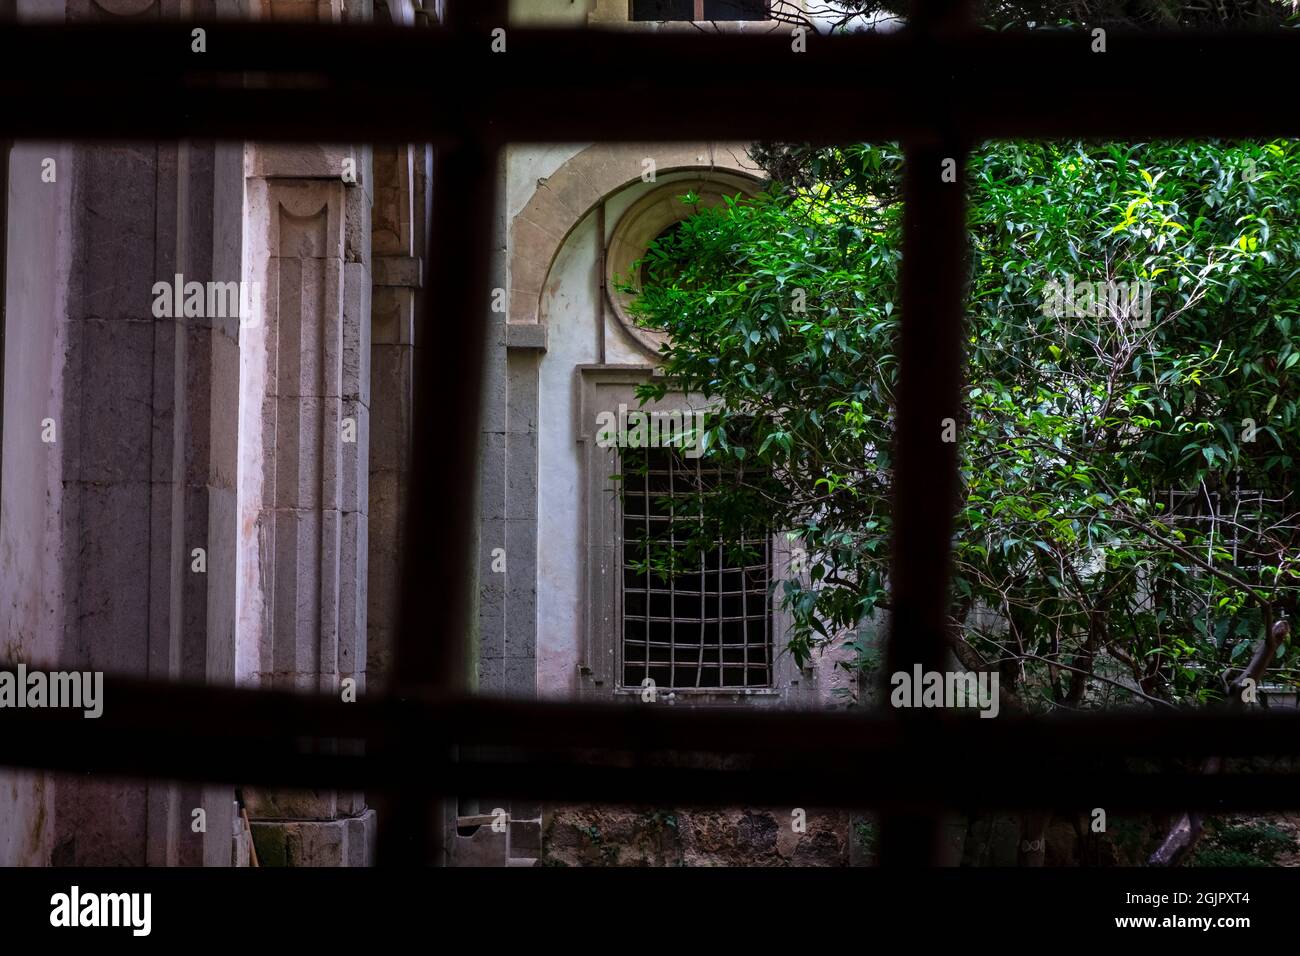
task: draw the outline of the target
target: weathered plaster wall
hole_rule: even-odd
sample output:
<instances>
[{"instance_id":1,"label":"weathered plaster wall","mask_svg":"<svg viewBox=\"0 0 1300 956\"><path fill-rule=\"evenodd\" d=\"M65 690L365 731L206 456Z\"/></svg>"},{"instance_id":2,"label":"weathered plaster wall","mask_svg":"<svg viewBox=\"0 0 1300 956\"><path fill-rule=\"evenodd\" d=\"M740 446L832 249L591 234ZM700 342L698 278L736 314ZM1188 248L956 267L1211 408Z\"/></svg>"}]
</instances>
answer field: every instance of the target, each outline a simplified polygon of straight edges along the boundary
<instances>
[{"instance_id":1,"label":"weathered plaster wall","mask_svg":"<svg viewBox=\"0 0 1300 956\"><path fill-rule=\"evenodd\" d=\"M67 242L72 175L69 150L50 144L23 143L11 152L8 203L6 313L3 447L0 454L0 660L50 668L59 661L63 629L63 595L61 514L62 466L57 444L42 443L42 420L59 415L64 371L64 324L58 319L65 313L70 264ZM0 769L0 866L35 865L48 860L52 848L54 775ZM62 174L55 183L41 183L42 159L52 157Z\"/></svg>"},{"instance_id":2,"label":"weathered plaster wall","mask_svg":"<svg viewBox=\"0 0 1300 956\"><path fill-rule=\"evenodd\" d=\"M597 308L597 244L595 215L589 215L566 241L548 279L543 308L548 330L548 349L539 368L538 470L537 493L539 499L537 574L537 694L544 698L577 697L577 668L581 654L583 581L585 577L585 549L581 463L574 424L576 396L575 366L599 361L599 330L595 320Z\"/></svg>"},{"instance_id":3,"label":"weathered plaster wall","mask_svg":"<svg viewBox=\"0 0 1300 956\"><path fill-rule=\"evenodd\" d=\"M537 690L539 697L575 697L578 692L578 666L582 659L583 589L586 565L583 472L577 433L575 371L578 365L600 363L603 337L606 362L652 366L648 355L636 345L607 307L603 330L598 324L600 285L598 272L602 243L597 234L597 214L589 213L566 239L546 281L539 316L548 329L548 348L539 366L538 469L538 518L537 593ZM606 215L607 236L623 211L640 196L661 184L692 177L693 173L674 173L659 178L654 184L637 180L609 199ZM635 178L636 168L629 168L629 178Z\"/></svg>"},{"instance_id":4,"label":"weathered plaster wall","mask_svg":"<svg viewBox=\"0 0 1300 956\"><path fill-rule=\"evenodd\" d=\"M538 188L565 163L586 148L588 144L554 144L538 146L530 145L525 146L511 145L506 148L507 161L506 172L506 213L511 223L533 196Z\"/></svg>"}]
</instances>

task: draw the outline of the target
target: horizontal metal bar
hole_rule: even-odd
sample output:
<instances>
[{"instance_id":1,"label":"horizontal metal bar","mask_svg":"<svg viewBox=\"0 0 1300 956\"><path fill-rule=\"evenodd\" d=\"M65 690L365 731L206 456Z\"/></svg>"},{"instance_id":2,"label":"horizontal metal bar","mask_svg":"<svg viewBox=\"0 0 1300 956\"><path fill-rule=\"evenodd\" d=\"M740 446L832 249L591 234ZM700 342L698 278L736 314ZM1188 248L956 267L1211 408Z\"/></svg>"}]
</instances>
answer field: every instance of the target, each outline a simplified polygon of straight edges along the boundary
<instances>
[{"instance_id":1,"label":"horizontal metal bar","mask_svg":"<svg viewBox=\"0 0 1300 956\"><path fill-rule=\"evenodd\" d=\"M179 737L244 738L253 741L272 731L283 737L334 737L382 741L389 731L415 732L434 742L552 746L558 739L577 747L764 752L784 748L853 752L867 757L902 743L899 710L855 711L712 709L696 710L475 696L447 697L385 696L346 702L334 696L105 675L102 717L88 720L79 710L47 708L3 708L0 716L0 763L5 763L14 737L36 733L69 742L79 735L160 730ZM936 710L917 711L932 716L914 729L941 749L959 751L975 742L1103 755L1300 754L1300 709L1258 710L1253 712L1177 711L1102 711L1037 718L1002 716L990 720L949 717ZM0 666L0 673L15 673L13 668ZM958 742L944 745L947 735Z\"/></svg>"},{"instance_id":2,"label":"horizontal metal bar","mask_svg":"<svg viewBox=\"0 0 1300 956\"><path fill-rule=\"evenodd\" d=\"M1106 53L1093 53L1088 32L968 33L923 40L909 32L810 39L807 53L794 53L788 36L707 36L509 28L504 53L494 53L485 30L462 36L436 29L229 22L206 23L206 53L191 53L191 23L4 26L0 32L0 132L20 138L244 138L274 140L454 140L473 129L502 141L783 138L800 140L935 139L937 128L957 138L1042 137L1262 136L1300 134L1300 116L1288 99L1294 63L1300 60L1300 34L1289 30L1265 33L1109 33ZM1223 76L1250 76L1249 94ZM1178 95L1168 94L1169 76L1179 76ZM753 94L736 96L737 84L751 84ZM1213 64L1213 69L1187 70L1188 63Z\"/></svg>"},{"instance_id":3,"label":"horizontal metal bar","mask_svg":"<svg viewBox=\"0 0 1300 956\"><path fill-rule=\"evenodd\" d=\"M913 760L887 759L868 766L833 765L792 768L757 767L722 771L659 766L612 767L584 765L569 761L504 763L467 762L447 767L445 781L462 794L491 794L547 801L695 806L755 805L818 806L928 813L1018 809L1044 807L1085 810L1100 807L1111 813L1157 811L1254 811L1294 809L1300 802L1300 777L1295 773L1201 775L1187 772L1107 773L1032 762L1015 767L998 764L987 767L936 762L920 756Z\"/></svg>"},{"instance_id":4,"label":"horizontal metal bar","mask_svg":"<svg viewBox=\"0 0 1300 956\"><path fill-rule=\"evenodd\" d=\"M948 780L940 798L965 804L1024 806L1102 791L1131 805L1179 807L1200 799L1240 808L1300 806L1294 771L1207 779L1194 775L1155 783L1149 773L1111 772L1122 758L1293 755L1300 749L1300 713L1215 714L1209 713L1119 715L1111 713L1033 720L1004 717L899 721L897 713L845 713L673 708L639 704L603 705L466 698L431 700L389 698L346 703L331 697L109 678L105 683L103 716L85 720L77 710L23 709L0 710L0 765L95 774L283 786L398 787L419 783L446 792L576 798L590 790L591 800L637 801L672 785L678 801L777 800L798 790L804 800L853 807L920 800L928 784ZM666 763L684 754L726 756L735 770L690 773ZM367 756L331 753L342 744L363 741ZM471 761L453 761L454 747L475 755Z\"/></svg>"},{"instance_id":5,"label":"horizontal metal bar","mask_svg":"<svg viewBox=\"0 0 1300 956\"><path fill-rule=\"evenodd\" d=\"M366 756L254 751L242 744L173 741L174 757L167 768L129 764L123 772L110 772L106 767L123 765L116 761L78 759L78 752L60 752L44 765L51 771L304 788L324 784L338 788L398 791L412 787L451 794L630 804L665 803L688 806L778 804L893 809L1010 809L1035 806L1104 807L1109 812L1129 810L1294 810L1300 798L1296 771L1266 774L1224 773L1208 776L1185 772L1102 772L1090 767L1072 768L1064 760L1022 759L1013 765L994 760L952 762L943 756L888 754L867 764L845 760L703 769L650 763L600 764L575 755L454 760L435 748Z\"/></svg>"},{"instance_id":6,"label":"horizontal metal bar","mask_svg":"<svg viewBox=\"0 0 1300 956\"><path fill-rule=\"evenodd\" d=\"M582 748L582 736L567 742L573 749L536 752L506 747L486 757L478 747L471 758L455 761L446 748L430 744L416 752L391 750L359 756L313 753L291 747L281 736L259 741L187 739L153 729L137 737L108 738L92 733L73 734L36 761L51 771L293 787L329 786L397 790L416 786L437 792L600 802L706 805L769 803L915 810L923 806L981 809L1039 806L1103 806L1109 811L1128 809L1294 809L1300 797L1296 772L1202 775L1179 771L1135 772L1119 767L1108 772L1080 759L1074 748L998 752L996 743L959 755L951 745L931 750L934 740L917 740L904 747L876 748L869 758L852 753L782 751L758 757L730 753L727 770L669 765L669 753L642 754L636 741L600 757ZM5 758L30 753L33 740L5 741ZM966 733L957 740L975 744Z\"/></svg>"}]
</instances>

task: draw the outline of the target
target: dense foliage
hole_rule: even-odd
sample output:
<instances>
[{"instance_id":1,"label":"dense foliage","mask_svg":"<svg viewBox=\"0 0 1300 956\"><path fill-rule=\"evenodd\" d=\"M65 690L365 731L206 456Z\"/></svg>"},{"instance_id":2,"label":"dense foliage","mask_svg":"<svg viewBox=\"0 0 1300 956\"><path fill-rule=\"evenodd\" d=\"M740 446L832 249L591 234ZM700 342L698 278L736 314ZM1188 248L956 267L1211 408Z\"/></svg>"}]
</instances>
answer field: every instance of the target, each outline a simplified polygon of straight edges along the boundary
<instances>
[{"instance_id":1,"label":"dense foliage","mask_svg":"<svg viewBox=\"0 0 1300 956\"><path fill-rule=\"evenodd\" d=\"M1003 680L1031 706L1096 706L1114 700L1197 701L1221 695L1224 670L1245 663L1251 643L1279 613L1293 613L1297 593L1295 464L1300 458L1300 196L1300 145L1276 143L987 144L970 159L970 262L964 419L946 426L959 445L963 490L955 512L954 644L1002 668ZM849 640L868 667L872 649L851 637L888 610L891 471L901 235L901 154L893 146L858 146L837 151L771 147L764 155L774 169L800 169L757 199L700 211L650 249L649 258L682 265L655 271L634 306L642 322L672 334L662 356L666 377L642 389L648 400L680 387L703 393L718 403L705 435L706 457L736 470L736 479L681 510L701 541L761 524L789 532L795 559L778 592L795 623L787 647L801 662L830 640ZM691 538L656 555L664 574L691 555ZM1150 304L1106 296L1107 281L1146 289ZM1268 680L1293 680L1295 655L1282 647Z\"/></svg>"}]
</instances>

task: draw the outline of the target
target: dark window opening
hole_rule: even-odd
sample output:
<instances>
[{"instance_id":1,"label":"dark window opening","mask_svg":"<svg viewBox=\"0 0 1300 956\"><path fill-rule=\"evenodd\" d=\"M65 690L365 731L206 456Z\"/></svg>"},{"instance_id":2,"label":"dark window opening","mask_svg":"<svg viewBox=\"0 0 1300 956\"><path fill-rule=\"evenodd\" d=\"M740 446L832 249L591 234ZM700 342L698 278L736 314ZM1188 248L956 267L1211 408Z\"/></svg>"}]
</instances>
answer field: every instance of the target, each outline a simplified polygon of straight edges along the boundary
<instances>
[{"instance_id":1,"label":"dark window opening","mask_svg":"<svg viewBox=\"0 0 1300 956\"><path fill-rule=\"evenodd\" d=\"M694 19L694 0L633 0L631 19L635 21L651 21L666 20L689 21Z\"/></svg>"},{"instance_id":2,"label":"dark window opening","mask_svg":"<svg viewBox=\"0 0 1300 956\"><path fill-rule=\"evenodd\" d=\"M685 272L687 260L684 256L652 257L648 255L643 261L639 272L640 286L643 288L651 284L671 283ZM658 243L675 235L680 228L681 220L669 225L656 236L654 242Z\"/></svg>"},{"instance_id":3,"label":"dark window opening","mask_svg":"<svg viewBox=\"0 0 1300 956\"><path fill-rule=\"evenodd\" d=\"M703 0L702 4L695 0L632 0L631 21L676 21L717 20L721 21L768 20L768 0Z\"/></svg>"},{"instance_id":4,"label":"dark window opening","mask_svg":"<svg viewBox=\"0 0 1300 956\"><path fill-rule=\"evenodd\" d=\"M767 0L704 0L703 8L703 20L764 20L768 18Z\"/></svg>"}]
</instances>

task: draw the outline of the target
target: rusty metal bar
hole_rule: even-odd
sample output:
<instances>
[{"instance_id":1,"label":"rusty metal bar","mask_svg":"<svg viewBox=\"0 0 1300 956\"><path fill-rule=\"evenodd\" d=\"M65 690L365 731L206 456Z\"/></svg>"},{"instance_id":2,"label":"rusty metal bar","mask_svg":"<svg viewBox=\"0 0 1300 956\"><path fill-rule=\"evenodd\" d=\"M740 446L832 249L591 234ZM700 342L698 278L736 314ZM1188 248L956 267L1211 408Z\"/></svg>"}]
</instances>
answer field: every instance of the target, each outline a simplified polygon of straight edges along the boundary
<instances>
[{"instance_id":1,"label":"rusty metal bar","mask_svg":"<svg viewBox=\"0 0 1300 956\"><path fill-rule=\"evenodd\" d=\"M811 37L807 53L793 53L789 36L647 35L621 31L509 29L506 53L493 54L487 32L462 36L443 29L216 22L208 24L208 53L190 53L190 23L0 26L0 120L10 138L185 138L320 141L454 141L461 129L486 122L502 141L530 142L780 138L834 142L932 136L938 102L960 138L1241 136L1298 135L1300 124L1287 94L1300 47L1298 32L1165 34L1109 32L1107 53L1093 54L1085 31L1035 34L950 31L924 41L910 30L882 36ZM736 76L780 78L753 98L734 96ZM1136 96L1159 97L1159 110L1116 109ZM1235 71L1251 77L1250 96L1220 78ZM1180 96L1165 96L1164 77L1180 75ZM1186 71L1190 62L1214 62L1216 70Z\"/></svg>"},{"instance_id":2,"label":"rusty metal bar","mask_svg":"<svg viewBox=\"0 0 1300 956\"><path fill-rule=\"evenodd\" d=\"M415 335L412 461L403 571L401 620L393 663L394 691L398 696L459 693L469 686L467 643L475 630L468 616L478 557L472 550L480 419L482 370L485 360L489 310L492 238L496 206L497 150L482 119L462 126L457 143L441 148L434 161L428 248L429 290ZM393 795L379 829L379 858L381 863L422 864L438 860L441 830L435 790L424 784L405 788ZM446 11L453 34L466 43L487 42L491 28L505 22L505 0L455 0ZM393 727L386 755L411 760L427 746L410 726Z\"/></svg>"},{"instance_id":3,"label":"rusty metal bar","mask_svg":"<svg viewBox=\"0 0 1300 956\"><path fill-rule=\"evenodd\" d=\"M926 111L933 131L926 138L906 142L904 173L904 218L894 471L891 612L884 673L946 671L950 553L957 494L957 445L943 434L961 418L960 380L962 373L961 328L965 302L965 144L952 133L952 118L945 105L936 99ZM899 810L882 820L880 854L881 865L929 865L938 859L941 819L930 805ZM938 45L942 37L970 23L969 0L917 0L910 26L923 48ZM937 722L934 710L903 710L900 715L905 728L929 729ZM904 742L903 747L920 747L920 742ZM936 49L925 60L935 64ZM951 784L961 786L960 775Z\"/></svg>"},{"instance_id":4,"label":"rusty metal bar","mask_svg":"<svg viewBox=\"0 0 1300 956\"><path fill-rule=\"evenodd\" d=\"M1293 711L1217 714L1207 711L1076 715L1034 719L1006 716L993 720L947 718L919 727L906 726L897 712L785 712L736 708L689 709L459 697L361 699L347 704L334 696L159 682L111 676L105 679L103 716L93 720L63 709L13 709L5 711L6 734L0 738L0 765L75 768L122 776L141 775L164 763L218 780L245 769L260 780L277 781L281 761L312 750L313 739L358 740L380 745L396 728L418 740L426 756L453 743L488 748L517 748L518 754L554 752L558 747L587 753L589 762L605 751L623 754L682 753L750 753L774 769L804 769L823 760L865 765L900 759L910 742L946 761L979 752L981 760L997 761L999 752L1032 753L1076 761L1099 761L1122 755L1137 758L1193 758L1214 752L1239 757L1294 754L1300 715ZM325 761L304 782L322 786L342 786ZM870 805L873 793L855 795ZM761 783L753 799L763 799Z\"/></svg>"}]
</instances>

